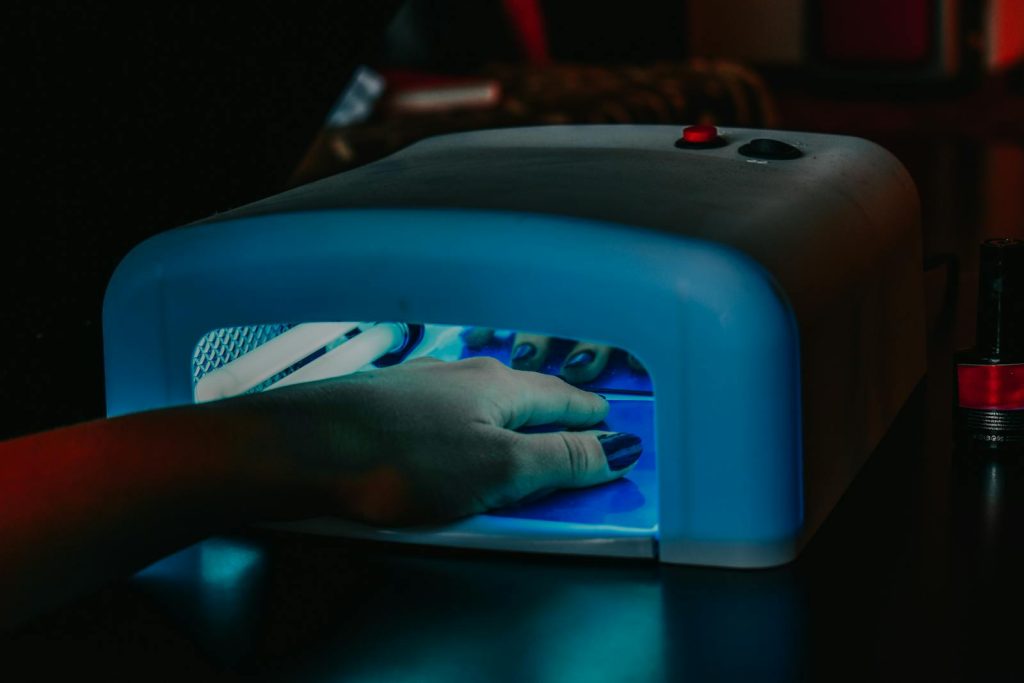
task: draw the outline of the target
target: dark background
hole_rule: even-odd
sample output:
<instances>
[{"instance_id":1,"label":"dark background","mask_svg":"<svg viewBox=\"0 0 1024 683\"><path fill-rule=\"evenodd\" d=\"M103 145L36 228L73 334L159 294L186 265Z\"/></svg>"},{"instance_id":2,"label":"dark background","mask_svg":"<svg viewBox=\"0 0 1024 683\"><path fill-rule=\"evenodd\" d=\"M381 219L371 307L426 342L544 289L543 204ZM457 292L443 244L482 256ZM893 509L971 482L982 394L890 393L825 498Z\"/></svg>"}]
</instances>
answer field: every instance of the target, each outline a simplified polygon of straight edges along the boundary
<instances>
[{"instance_id":1,"label":"dark background","mask_svg":"<svg viewBox=\"0 0 1024 683\"><path fill-rule=\"evenodd\" d=\"M102 389L101 304L105 285L119 259L148 235L278 192L323 121L363 50L381 35L398 2L305 2L298 5L259 1L243 3L14 3L5 8L6 115L11 118L5 163L11 178L2 207L6 238L4 273L3 357L0 363L0 439L103 415Z\"/></svg>"}]
</instances>

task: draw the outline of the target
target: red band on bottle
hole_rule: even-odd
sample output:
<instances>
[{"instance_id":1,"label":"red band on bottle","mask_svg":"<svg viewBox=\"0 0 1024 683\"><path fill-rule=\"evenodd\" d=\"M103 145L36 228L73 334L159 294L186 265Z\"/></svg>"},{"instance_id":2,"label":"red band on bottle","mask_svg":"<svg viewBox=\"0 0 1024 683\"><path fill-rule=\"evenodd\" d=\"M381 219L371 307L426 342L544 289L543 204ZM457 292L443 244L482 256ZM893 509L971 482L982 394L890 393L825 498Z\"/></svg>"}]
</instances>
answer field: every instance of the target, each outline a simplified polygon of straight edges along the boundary
<instances>
[{"instance_id":1,"label":"red band on bottle","mask_svg":"<svg viewBox=\"0 0 1024 683\"><path fill-rule=\"evenodd\" d=\"M959 406L964 408L994 410L1024 410L1024 363L998 365L958 365Z\"/></svg>"}]
</instances>

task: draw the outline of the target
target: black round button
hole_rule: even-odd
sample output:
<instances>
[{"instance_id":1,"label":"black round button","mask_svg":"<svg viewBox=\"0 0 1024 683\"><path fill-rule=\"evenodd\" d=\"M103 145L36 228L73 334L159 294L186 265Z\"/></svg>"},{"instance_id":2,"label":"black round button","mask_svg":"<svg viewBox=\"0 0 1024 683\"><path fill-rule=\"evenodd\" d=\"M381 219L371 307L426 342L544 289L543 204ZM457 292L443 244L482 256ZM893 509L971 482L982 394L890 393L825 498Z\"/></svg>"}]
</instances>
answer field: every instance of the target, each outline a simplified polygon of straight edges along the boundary
<instances>
[{"instance_id":1,"label":"black round button","mask_svg":"<svg viewBox=\"0 0 1024 683\"><path fill-rule=\"evenodd\" d=\"M802 156L802 152L794 146L778 140L761 138L762 139L755 139L739 148L738 152L746 156L760 159L779 160L783 160L794 159Z\"/></svg>"}]
</instances>

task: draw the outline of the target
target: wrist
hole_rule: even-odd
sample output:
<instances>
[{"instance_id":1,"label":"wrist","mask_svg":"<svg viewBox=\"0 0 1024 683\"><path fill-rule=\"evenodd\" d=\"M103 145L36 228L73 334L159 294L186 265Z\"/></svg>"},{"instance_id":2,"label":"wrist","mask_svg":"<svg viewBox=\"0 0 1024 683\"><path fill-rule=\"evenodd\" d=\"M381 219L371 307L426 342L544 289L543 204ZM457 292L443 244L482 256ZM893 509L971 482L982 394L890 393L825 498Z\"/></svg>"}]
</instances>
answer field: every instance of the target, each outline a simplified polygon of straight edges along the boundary
<instances>
[{"instance_id":1,"label":"wrist","mask_svg":"<svg viewBox=\"0 0 1024 683\"><path fill-rule=\"evenodd\" d=\"M303 515L295 507L304 500L288 455L290 445L285 422L266 402L245 396L185 409L195 413L185 422L202 433L204 457L211 478L220 482L217 486L217 505L227 517L238 524L284 519Z\"/></svg>"},{"instance_id":2,"label":"wrist","mask_svg":"<svg viewBox=\"0 0 1024 683\"><path fill-rule=\"evenodd\" d=\"M250 522L295 519L337 512L336 486L350 477L359 459L358 430L351 418L352 410L347 404L344 382L334 382L327 393L326 386L308 385L243 396L218 403L212 416L222 427L219 449L224 453Z\"/></svg>"}]
</instances>

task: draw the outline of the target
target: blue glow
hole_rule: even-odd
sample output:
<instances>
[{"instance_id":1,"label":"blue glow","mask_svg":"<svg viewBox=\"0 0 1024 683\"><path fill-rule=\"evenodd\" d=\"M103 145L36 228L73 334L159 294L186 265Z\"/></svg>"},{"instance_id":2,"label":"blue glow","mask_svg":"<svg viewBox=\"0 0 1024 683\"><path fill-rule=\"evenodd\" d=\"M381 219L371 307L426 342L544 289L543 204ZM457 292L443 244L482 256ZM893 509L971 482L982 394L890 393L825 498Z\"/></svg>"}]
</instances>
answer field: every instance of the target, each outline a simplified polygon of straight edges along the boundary
<instances>
[{"instance_id":1,"label":"blue glow","mask_svg":"<svg viewBox=\"0 0 1024 683\"><path fill-rule=\"evenodd\" d=\"M219 537L210 539L189 547L156 562L136 573L135 577L144 581L151 580L177 580L190 581L198 579L211 587L215 586L219 590L232 590L245 581L260 566L263 554L255 545L237 540Z\"/></svg>"},{"instance_id":2,"label":"blue glow","mask_svg":"<svg viewBox=\"0 0 1024 683\"><path fill-rule=\"evenodd\" d=\"M658 554L665 561L765 566L793 558L803 522L803 500L799 338L793 311L770 273L746 254L721 244L607 222L558 216L482 210L340 209L257 216L191 227L158 235L131 251L113 275L103 306L108 415L192 402L193 384L189 364L198 338L217 327L279 321L381 320L471 324L482 327L541 331L564 339L588 339L631 350L650 372L655 394ZM590 525L522 519L524 529L539 540L577 538ZM637 534L602 526L609 549L620 540L629 544ZM499 531L517 518L485 517ZM487 536L487 524L477 524L472 538Z\"/></svg>"},{"instance_id":3,"label":"blue glow","mask_svg":"<svg viewBox=\"0 0 1024 683\"><path fill-rule=\"evenodd\" d=\"M223 539L212 539L201 546L199 568L202 579L209 584L215 584L222 589L230 590L245 580L257 565L261 558L261 553L254 547Z\"/></svg>"}]
</instances>

